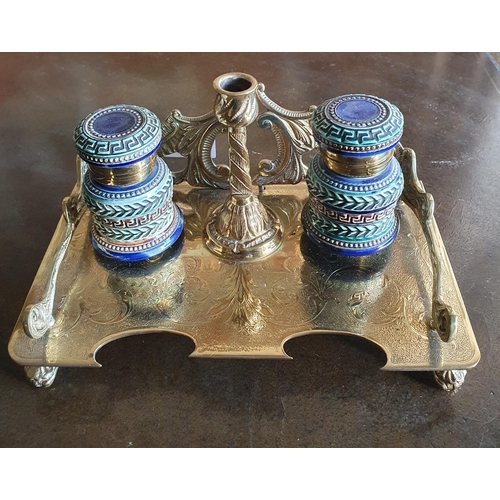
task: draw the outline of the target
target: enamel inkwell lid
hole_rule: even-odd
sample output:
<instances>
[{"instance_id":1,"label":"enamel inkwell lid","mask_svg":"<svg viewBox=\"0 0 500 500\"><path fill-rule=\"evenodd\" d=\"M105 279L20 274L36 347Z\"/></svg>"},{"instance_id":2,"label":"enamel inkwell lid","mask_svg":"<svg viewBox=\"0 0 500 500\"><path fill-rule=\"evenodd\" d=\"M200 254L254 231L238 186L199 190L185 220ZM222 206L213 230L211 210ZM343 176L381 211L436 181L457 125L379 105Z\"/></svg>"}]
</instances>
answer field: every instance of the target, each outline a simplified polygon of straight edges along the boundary
<instances>
[{"instance_id":1,"label":"enamel inkwell lid","mask_svg":"<svg viewBox=\"0 0 500 500\"><path fill-rule=\"evenodd\" d=\"M385 100L374 96L359 94L350 94L331 99L324 102L314 111L311 123L314 136L320 147L324 148L333 153L351 156L364 156L378 154L390 149L398 143L402 135L404 121L403 116L398 108Z\"/></svg>"},{"instance_id":2,"label":"enamel inkwell lid","mask_svg":"<svg viewBox=\"0 0 500 500\"><path fill-rule=\"evenodd\" d=\"M74 142L79 155L85 162L104 167L121 167L138 162L150 155L158 149L161 143L161 122L153 113L144 108L131 105L114 105L93 112L84 119L74 131Z\"/></svg>"}]
</instances>

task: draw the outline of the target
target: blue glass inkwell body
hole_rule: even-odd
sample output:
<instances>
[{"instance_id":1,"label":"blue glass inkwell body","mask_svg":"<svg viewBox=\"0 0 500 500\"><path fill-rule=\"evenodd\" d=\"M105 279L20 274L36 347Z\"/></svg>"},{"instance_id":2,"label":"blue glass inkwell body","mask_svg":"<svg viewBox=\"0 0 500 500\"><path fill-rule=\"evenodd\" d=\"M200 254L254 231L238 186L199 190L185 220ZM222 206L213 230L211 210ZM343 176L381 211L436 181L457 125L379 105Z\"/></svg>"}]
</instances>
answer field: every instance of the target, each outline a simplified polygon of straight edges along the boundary
<instances>
[{"instance_id":1,"label":"blue glass inkwell body","mask_svg":"<svg viewBox=\"0 0 500 500\"><path fill-rule=\"evenodd\" d=\"M121 261L132 262L153 258L170 248L180 237L183 227L183 215L172 200L173 190L173 177L164 160L156 154L161 142L161 122L152 112L142 107L130 105L115 105L95 111L86 117L75 130L74 141L79 156L87 165L82 190L85 201L92 215L91 240L96 251L107 257Z\"/></svg>"},{"instance_id":2,"label":"blue glass inkwell body","mask_svg":"<svg viewBox=\"0 0 500 500\"><path fill-rule=\"evenodd\" d=\"M399 226L395 208L403 190L403 176L400 165L394 155L394 150L403 132L403 116L397 107L378 97L361 94L350 94L328 100L316 108L311 119L312 132L318 145L318 151L311 160L306 179L309 192L309 199L302 212L302 224L309 239L322 248L339 255L354 256L364 256L373 254L387 248L397 236Z\"/></svg>"}]
</instances>

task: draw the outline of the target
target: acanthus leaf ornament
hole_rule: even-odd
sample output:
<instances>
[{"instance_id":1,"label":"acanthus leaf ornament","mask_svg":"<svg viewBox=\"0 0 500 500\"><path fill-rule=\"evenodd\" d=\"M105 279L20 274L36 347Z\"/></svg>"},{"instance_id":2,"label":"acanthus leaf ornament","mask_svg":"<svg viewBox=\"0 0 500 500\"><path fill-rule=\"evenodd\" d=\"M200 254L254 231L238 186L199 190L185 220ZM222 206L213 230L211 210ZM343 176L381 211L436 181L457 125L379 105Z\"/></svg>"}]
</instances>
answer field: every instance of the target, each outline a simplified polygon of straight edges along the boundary
<instances>
[{"instance_id":1,"label":"acanthus leaf ornament","mask_svg":"<svg viewBox=\"0 0 500 500\"><path fill-rule=\"evenodd\" d=\"M275 137L277 146L277 157L273 160L264 159L258 163L258 173L254 178L254 183L261 187L268 184L295 184L304 181L308 166L303 162L302 156L315 148L315 143L310 124L312 113L317 106L310 106L307 111L290 111L274 103L265 93L265 87L261 82L258 87L257 94L261 103L267 107L269 111L261 114L258 119L259 127L271 130Z\"/></svg>"},{"instance_id":2,"label":"acanthus leaf ornament","mask_svg":"<svg viewBox=\"0 0 500 500\"><path fill-rule=\"evenodd\" d=\"M213 110L197 117L186 117L175 108L162 124L162 143L159 153L164 159L168 154L177 153L187 158L187 165L182 171L174 174L175 184L185 181L194 187L208 187L222 189L229 189L229 182L230 169L227 165L215 163L211 156L212 147L218 134L227 132L227 128L217 117ZM277 147L277 155L274 160L262 159L257 166L258 173L252 180L253 184L258 185L260 189L267 184L295 184L304 180L308 168L301 157L316 147L310 125L310 119L316 106L310 106L307 111L290 111L278 105L265 94L265 84L258 83L256 89L256 97L268 109L257 117L259 127L271 130L275 138ZM219 118L224 114L226 110L230 110L233 128L240 128L239 118L249 114L257 116L258 111L256 100L247 102L244 106L236 106L237 101L218 96L218 108Z\"/></svg>"},{"instance_id":3,"label":"acanthus leaf ornament","mask_svg":"<svg viewBox=\"0 0 500 500\"><path fill-rule=\"evenodd\" d=\"M259 299L254 290L254 285L251 274L244 264L235 264L229 271L229 277L226 281L230 285L221 297L217 299L216 305L210 309L206 316L213 317L218 316L229 310L229 319L237 324L239 328L254 324L262 320L262 318L273 316L273 312L269 306Z\"/></svg>"},{"instance_id":4,"label":"acanthus leaf ornament","mask_svg":"<svg viewBox=\"0 0 500 500\"><path fill-rule=\"evenodd\" d=\"M187 158L187 165L185 169L178 173L173 174L175 183L177 184L184 181L195 187L208 187L222 189L229 189L229 166L222 164L216 165L211 156L211 150L217 135L227 130L217 119L213 111L198 117L186 117L178 110L173 110L162 124L162 144L158 154L163 157L176 152Z\"/></svg>"}]
</instances>

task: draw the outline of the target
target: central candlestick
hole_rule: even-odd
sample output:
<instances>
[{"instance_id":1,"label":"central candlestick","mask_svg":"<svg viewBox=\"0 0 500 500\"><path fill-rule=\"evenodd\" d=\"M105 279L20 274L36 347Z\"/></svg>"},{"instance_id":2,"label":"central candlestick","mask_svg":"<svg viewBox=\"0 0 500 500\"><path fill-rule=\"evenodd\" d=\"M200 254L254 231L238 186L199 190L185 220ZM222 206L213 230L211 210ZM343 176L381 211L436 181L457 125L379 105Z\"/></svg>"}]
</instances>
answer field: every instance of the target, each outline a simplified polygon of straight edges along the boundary
<instances>
[{"instance_id":1,"label":"central candlestick","mask_svg":"<svg viewBox=\"0 0 500 500\"><path fill-rule=\"evenodd\" d=\"M218 256L241 260L261 258L273 253L280 247L283 236L280 222L275 213L263 205L257 196L252 191L252 183L248 150L246 146L246 129L258 116L258 103L256 94L258 83L254 77L243 73L227 73L214 80L214 87L217 92L214 108L216 119L227 128L228 134L230 174L229 179L230 195L224 204L214 211L206 227L206 243L208 248Z\"/></svg>"}]
</instances>

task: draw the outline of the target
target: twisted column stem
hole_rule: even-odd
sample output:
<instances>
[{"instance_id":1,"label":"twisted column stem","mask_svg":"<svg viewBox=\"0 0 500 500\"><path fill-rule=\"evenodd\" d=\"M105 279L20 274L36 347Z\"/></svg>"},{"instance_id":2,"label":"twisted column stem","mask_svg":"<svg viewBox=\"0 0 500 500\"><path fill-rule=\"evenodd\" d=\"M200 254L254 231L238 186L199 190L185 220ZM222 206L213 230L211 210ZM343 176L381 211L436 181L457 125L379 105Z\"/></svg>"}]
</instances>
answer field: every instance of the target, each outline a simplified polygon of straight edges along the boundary
<instances>
[{"instance_id":1,"label":"twisted column stem","mask_svg":"<svg viewBox=\"0 0 500 500\"><path fill-rule=\"evenodd\" d=\"M229 156L230 168L230 187L232 195L248 195L252 194L251 185L252 187L252 180L250 174L250 163L248 150L246 146L246 137L247 139L246 127L228 127Z\"/></svg>"}]
</instances>

